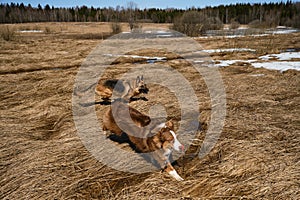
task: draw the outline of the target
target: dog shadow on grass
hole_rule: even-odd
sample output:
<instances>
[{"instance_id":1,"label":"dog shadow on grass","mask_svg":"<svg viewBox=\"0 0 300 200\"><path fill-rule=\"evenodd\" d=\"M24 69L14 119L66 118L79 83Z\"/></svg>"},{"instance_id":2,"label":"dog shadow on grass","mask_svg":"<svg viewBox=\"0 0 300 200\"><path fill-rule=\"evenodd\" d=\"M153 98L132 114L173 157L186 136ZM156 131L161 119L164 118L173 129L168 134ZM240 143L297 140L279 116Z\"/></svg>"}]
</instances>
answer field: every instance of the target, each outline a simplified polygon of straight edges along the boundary
<instances>
[{"instance_id":1,"label":"dog shadow on grass","mask_svg":"<svg viewBox=\"0 0 300 200\"><path fill-rule=\"evenodd\" d=\"M125 143L129 144L130 148L136 153L139 153L139 157L140 156L147 162L151 164L159 170L163 170L159 164L151 155L152 154L144 154L146 153L141 154L142 152L138 150L134 144L130 141L128 135L126 133L122 133L122 135L120 136L112 134L107 136L107 138L111 140L120 144L124 144ZM172 165L178 165L178 162L173 160L172 155L171 153L170 158Z\"/></svg>"},{"instance_id":2,"label":"dog shadow on grass","mask_svg":"<svg viewBox=\"0 0 300 200\"><path fill-rule=\"evenodd\" d=\"M89 107L95 105L111 105L111 102L109 101L101 101L99 102L93 102L83 103L79 103L80 106L85 107Z\"/></svg>"},{"instance_id":3,"label":"dog shadow on grass","mask_svg":"<svg viewBox=\"0 0 300 200\"><path fill-rule=\"evenodd\" d=\"M102 101L93 102L83 103L79 103L80 106L85 107L89 107L95 105L111 105L112 102L110 100L106 100L106 99ZM148 101L149 100L145 97L141 97L137 98L136 97L132 97L131 99L130 97L130 102L138 101L140 100L144 101Z\"/></svg>"}]
</instances>

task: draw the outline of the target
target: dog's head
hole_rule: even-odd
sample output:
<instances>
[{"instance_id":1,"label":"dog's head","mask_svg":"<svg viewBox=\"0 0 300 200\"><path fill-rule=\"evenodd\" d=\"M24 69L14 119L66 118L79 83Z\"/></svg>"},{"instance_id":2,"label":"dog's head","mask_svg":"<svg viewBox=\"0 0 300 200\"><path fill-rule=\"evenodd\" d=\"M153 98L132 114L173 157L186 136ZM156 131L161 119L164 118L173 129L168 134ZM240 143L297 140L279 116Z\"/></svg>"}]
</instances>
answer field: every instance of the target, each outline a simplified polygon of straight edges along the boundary
<instances>
[{"instance_id":1,"label":"dog's head","mask_svg":"<svg viewBox=\"0 0 300 200\"><path fill-rule=\"evenodd\" d=\"M171 151L174 149L175 150L179 152L183 152L184 150L184 145L181 144L178 140L175 133L174 129L174 125L172 121L171 120L167 122L159 125L155 128L158 133L159 141L163 149L167 149Z\"/></svg>"},{"instance_id":2,"label":"dog's head","mask_svg":"<svg viewBox=\"0 0 300 200\"><path fill-rule=\"evenodd\" d=\"M141 78L139 75L136 79L135 86L134 90L136 94L140 94L142 93L147 94L149 92L149 88L148 90L147 86L144 81L143 76L142 74Z\"/></svg>"}]
</instances>

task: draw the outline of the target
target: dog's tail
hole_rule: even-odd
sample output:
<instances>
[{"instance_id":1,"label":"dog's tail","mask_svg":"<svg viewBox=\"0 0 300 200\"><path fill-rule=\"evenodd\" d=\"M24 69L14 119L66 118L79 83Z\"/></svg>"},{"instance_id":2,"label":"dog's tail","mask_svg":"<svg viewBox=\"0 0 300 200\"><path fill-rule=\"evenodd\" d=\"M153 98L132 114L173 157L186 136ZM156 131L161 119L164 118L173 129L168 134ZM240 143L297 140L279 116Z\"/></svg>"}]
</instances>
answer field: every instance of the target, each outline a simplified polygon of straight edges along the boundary
<instances>
[{"instance_id":1,"label":"dog's tail","mask_svg":"<svg viewBox=\"0 0 300 200\"><path fill-rule=\"evenodd\" d=\"M74 88L73 94L80 97L84 96L88 90L89 90L93 87L99 83L95 83L86 88L82 90L77 89L79 88Z\"/></svg>"},{"instance_id":2,"label":"dog's tail","mask_svg":"<svg viewBox=\"0 0 300 200\"><path fill-rule=\"evenodd\" d=\"M99 83L95 83L85 88L80 90L77 88L76 87L73 91L73 95L74 95L81 98L82 97L86 95L87 95L88 91L92 88ZM92 100L88 102L82 102L84 103L79 102L79 105L83 107L87 107L92 106L98 104L103 105L107 105L111 103L109 102L97 102Z\"/></svg>"}]
</instances>

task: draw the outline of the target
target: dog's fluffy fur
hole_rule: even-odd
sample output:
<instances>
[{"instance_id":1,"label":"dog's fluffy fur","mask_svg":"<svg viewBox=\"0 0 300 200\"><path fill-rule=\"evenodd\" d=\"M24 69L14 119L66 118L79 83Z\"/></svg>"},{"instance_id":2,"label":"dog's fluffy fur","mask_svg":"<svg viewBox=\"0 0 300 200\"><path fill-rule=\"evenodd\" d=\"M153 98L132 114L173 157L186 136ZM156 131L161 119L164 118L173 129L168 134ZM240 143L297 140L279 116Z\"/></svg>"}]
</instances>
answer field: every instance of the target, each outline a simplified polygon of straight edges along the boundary
<instances>
[{"instance_id":1,"label":"dog's fluffy fur","mask_svg":"<svg viewBox=\"0 0 300 200\"><path fill-rule=\"evenodd\" d=\"M150 153L156 161L157 161L161 168L168 172L174 178L179 181L183 180L174 169L169 160L170 155L173 149L174 149L180 152L184 150L183 146L177 139L174 130L174 125L172 121L169 121L165 123L157 123L155 120L151 121L150 117L127 105L121 100L117 100L113 102L109 110L104 114L103 119L103 132L109 131L114 134L120 136L125 132L127 134L130 141L135 146L137 151L145 153Z\"/></svg>"}]
</instances>

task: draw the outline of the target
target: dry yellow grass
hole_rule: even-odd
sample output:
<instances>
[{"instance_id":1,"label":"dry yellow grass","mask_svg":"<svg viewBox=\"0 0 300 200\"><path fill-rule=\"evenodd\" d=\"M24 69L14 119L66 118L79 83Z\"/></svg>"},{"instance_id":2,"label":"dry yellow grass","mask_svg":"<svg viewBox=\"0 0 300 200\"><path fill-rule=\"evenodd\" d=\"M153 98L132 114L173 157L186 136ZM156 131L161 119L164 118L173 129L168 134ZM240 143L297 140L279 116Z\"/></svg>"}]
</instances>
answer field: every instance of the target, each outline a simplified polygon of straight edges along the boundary
<instances>
[{"instance_id":1,"label":"dry yellow grass","mask_svg":"<svg viewBox=\"0 0 300 200\"><path fill-rule=\"evenodd\" d=\"M0 98L1 117L0 124L1 133L0 164L0 195L1 199L300 199L300 193L300 153L300 118L300 72L291 70L283 73L269 70L236 65L220 69L227 94L227 115L225 125L220 138L213 150L203 159L193 156L199 150L205 135L205 129L200 131L185 155L179 159L175 168L186 181L176 182L164 173L158 172L139 174L124 173L112 169L100 163L86 150L77 134L72 115L72 97L74 81L77 71L86 56L101 42L101 38L86 37L91 33L96 34L109 33L107 24L102 25L90 23L79 25L75 23L48 23L36 25L40 27L50 27L50 33L18 33L12 42L0 40ZM300 33L291 36L277 35L258 38L254 42L252 37L233 39L218 38L198 41L206 48L229 48L236 47L262 49L259 53L240 55L246 59L273 52L265 47L271 41L276 50L298 47ZM182 72L194 88L201 105L201 122L204 128L210 118L210 103L206 86L202 79L196 75L183 60L171 59L166 63ZM155 102L162 102L167 108L170 117L180 120L180 113L171 95L160 98L153 91L163 90L157 86L150 87L149 102L133 102L133 106L144 112ZM112 67L108 76L117 77L132 66L124 60ZM102 112L108 108L102 105L96 105L100 121ZM240 56L238 52L229 55L215 54L214 58ZM13 25L16 26L36 26L32 24ZM145 56L154 53L140 52ZM261 77L251 76L257 74L265 74ZM104 31L98 33L99 27Z\"/></svg>"}]
</instances>

